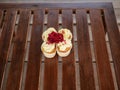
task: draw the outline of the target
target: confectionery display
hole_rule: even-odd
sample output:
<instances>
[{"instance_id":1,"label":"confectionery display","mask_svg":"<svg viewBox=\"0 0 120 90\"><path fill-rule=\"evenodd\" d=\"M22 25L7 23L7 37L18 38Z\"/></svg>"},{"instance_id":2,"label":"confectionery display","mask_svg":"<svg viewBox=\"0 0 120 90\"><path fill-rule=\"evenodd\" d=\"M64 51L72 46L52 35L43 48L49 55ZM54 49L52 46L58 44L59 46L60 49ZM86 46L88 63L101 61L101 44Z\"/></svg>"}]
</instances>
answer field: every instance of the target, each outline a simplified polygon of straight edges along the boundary
<instances>
[{"instance_id":1,"label":"confectionery display","mask_svg":"<svg viewBox=\"0 0 120 90\"><path fill-rule=\"evenodd\" d=\"M66 29L61 29L57 32L53 27L48 28L44 33L43 31L42 37L43 41L44 41L41 46L41 49L45 57L49 58L53 58L56 54L56 52L59 56L64 57L68 56L69 55L72 48L72 41L71 43L72 38L72 34L69 29L64 28Z\"/></svg>"}]
</instances>

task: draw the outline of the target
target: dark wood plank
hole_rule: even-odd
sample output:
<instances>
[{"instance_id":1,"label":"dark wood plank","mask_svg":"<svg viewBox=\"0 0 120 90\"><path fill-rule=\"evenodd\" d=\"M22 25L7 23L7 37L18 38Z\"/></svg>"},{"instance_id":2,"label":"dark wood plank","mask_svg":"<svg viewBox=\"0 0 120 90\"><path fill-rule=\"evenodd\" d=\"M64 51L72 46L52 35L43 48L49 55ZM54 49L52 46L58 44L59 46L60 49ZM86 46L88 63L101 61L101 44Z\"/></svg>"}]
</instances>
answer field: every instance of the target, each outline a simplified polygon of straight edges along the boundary
<instances>
[{"instance_id":1,"label":"dark wood plank","mask_svg":"<svg viewBox=\"0 0 120 90\"><path fill-rule=\"evenodd\" d=\"M76 85L75 80L76 82L75 77L75 66L74 51L74 46L72 43L73 47L69 55L69 56L62 58L62 69L63 67L62 71L63 70L62 75L63 79L62 77L62 87L63 85L62 90L76 90ZM72 10L62 10L62 27L64 28L68 28L73 34L73 27L72 14ZM75 39L73 39L72 42L75 42L73 40Z\"/></svg>"},{"instance_id":2,"label":"dark wood plank","mask_svg":"<svg viewBox=\"0 0 120 90\"><path fill-rule=\"evenodd\" d=\"M115 68L115 69L117 80L119 90L120 90L120 34L117 24L115 17L114 11L112 6L111 4L111 8L106 10L104 10L104 15L107 29L108 35L109 38L111 51L114 64Z\"/></svg>"},{"instance_id":3,"label":"dark wood plank","mask_svg":"<svg viewBox=\"0 0 120 90\"><path fill-rule=\"evenodd\" d=\"M18 26L18 28L15 38L13 50L12 59L10 69L8 76L6 88L6 90L18 90L20 89L20 85L22 70L23 65L24 61L25 46L26 42L27 30L28 30L29 20L30 12L26 10L21 10L20 15L20 20Z\"/></svg>"},{"instance_id":4,"label":"dark wood plank","mask_svg":"<svg viewBox=\"0 0 120 90\"><path fill-rule=\"evenodd\" d=\"M96 61L98 74L99 82L99 84L100 90L114 90L114 86L112 74L110 66L110 64L107 50L105 38L105 34L103 25L101 16L100 11L101 10L90 10L91 28L92 27L93 38L94 42L95 50Z\"/></svg>"},{"instance_id":5,"label":"dark wood plank","mask_svg":"<svg viewBox=\"0 0 120 90\"><path fill-rule=\"evenodd\" d=\"M9 50L9 46L10 46L13 34L14 26L15 25L16 13L13 9L12 11L10 10L7 11L6 20L1 34L0 41L0 88L2 83L4 72L4 68L5 70L7 60L8 58Z\"/></svg>"},{"instance_id":6,"label":"dark wood plank","mask_svg":"<svg viewBox=\"0 0 120 90\"><path fill-rule=\"evenodd\" d=\"M91 8L100 8L98 9L103 8L108 8L106 7L110 5L108 4L113 4L111 2L107 2L101 3L93 2L95 3L26 3L28 4L22 3L14 3L16 4L12 3L0 3L0 8L4 9L3 8L5 9L10 8L88 8L86 9Z\"/></svg>"},{"instance_id":7,"label":"dark wood plank","mask_svg":"<svg viewBox=\"0 0 120 90\"><path fill-rule=\"evenodd\" d=\"M3 15L3 11L1 9L0 12L0 29L1 27L2 19Z\"/></svg>"},{"instance_id":8,"label":"dark wood plank","mask_svg":"<svg viewBox=\"0 0 120 90\"><path fill-rule=\"evenodd\" d=\"M28 66L27 73L26 77L25 90L38 90L39 81L40 69L41 61L41 57L42 53L40 47L42 43L42 39L41 36L42 38L43 24L43 10L35 10L34 13L33 23L32 32L30 46L29 57L28 62ZM34 73L31 73L32 72Z\"/></svg>"},{"instance_id":9,"label":"dark wood plank","mask_svg":"<svg viewBox=\"0 0 120 90\"><path fill-rule=\"evenodd\" d=\"M78 52L79 60L80 76L80 84L81 90L95 90L94 76L93 72L92 59L90 45L89 34L88 30L87 15L85 10L77 10L76 15L77 30L78 46Z\"/></svg>"},{"instance_id":10,"label":"dark wood plank","mask_svg":"<svg viewBox=\"0 0 120 90\"><path fill-rule=\"evenodd\" d=\"M45 58L45 63L44 78L44 90L57 90L57 77L58 71L57 73L58 65L58 58L57 54L54 58L48 59L50 58ZM58 10L54 10L50 9L52 10L48 10L48 25L46 26L50 27L54 27L57 31L58 27L58 12L59 14Z\"/></svg>"}]
</instances>

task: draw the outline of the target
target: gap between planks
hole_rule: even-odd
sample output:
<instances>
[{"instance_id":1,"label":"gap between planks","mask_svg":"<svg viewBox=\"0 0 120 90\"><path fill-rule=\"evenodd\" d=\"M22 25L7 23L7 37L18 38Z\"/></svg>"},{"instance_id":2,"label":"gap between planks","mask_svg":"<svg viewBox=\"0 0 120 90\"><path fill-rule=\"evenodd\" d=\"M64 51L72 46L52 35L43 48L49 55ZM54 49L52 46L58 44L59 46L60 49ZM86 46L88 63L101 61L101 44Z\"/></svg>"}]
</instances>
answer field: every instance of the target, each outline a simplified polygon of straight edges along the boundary
<instances>
[{"instance_id":1,"label":"gap between planks","mask_svg":"<svg viewBox=\"0 0 120 90\"><path fill-rule=\"evenodd\" d=\"M62 90L62 63L59 63L58 66L58 72L59 70L58 75L58 85L57 86L58 90ZM44 63L41 63L41 67L40 74L41 72L40 77L39 86L39 90L43 90L43 86L44 80L43 81L44 75ZM80 84L79 77L80 79L79 74L79 64L77 63L75 63L76 68L75 72L76 70L76 88L77 86L76 90L80 90ZM22 76L22 80L21 85L22 85L20 90L24 90L24 86L26 75L27 66L27 62L24 62L24 64L23 68L24 68ZM5 76L2 88L2 90L5 90L7 79L8 74L11 63L12 62L8 62L7 65L7 67L5 71ZM97 71L96 67L96 63L93 63L93 67L94 73L95 84L96 90L99 90L98 77L96 71L97 73L96 69ZM113 78L115 86L115 90L118 90L117 85L115 74L113 63L111 63L111 66Z\"/></svg>"}]
</instances>

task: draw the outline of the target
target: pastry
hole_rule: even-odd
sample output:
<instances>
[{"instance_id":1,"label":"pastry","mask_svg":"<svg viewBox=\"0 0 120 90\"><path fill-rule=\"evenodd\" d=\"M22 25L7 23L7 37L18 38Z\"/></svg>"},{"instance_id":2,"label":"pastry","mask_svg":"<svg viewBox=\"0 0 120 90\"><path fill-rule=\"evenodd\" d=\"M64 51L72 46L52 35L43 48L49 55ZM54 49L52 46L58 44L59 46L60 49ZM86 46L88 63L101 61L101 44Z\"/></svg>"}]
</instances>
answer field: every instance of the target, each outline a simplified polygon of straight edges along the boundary
<instances>
[{"instance_id":1,"label":"pastry","mask_svg":"<svg viewBox=\"0 0 120 90\"><path fill-rule=\"evenodd\" d=\"M65 57L69 55L72 48L72 44L71 40L66 40L62 42L59 42L56 46L57 50L57 54L62 57Z\"/></svg>"},{"instance_id":2,"label":"pastry","mask_svg":"<svg viewBox=\"0 0 120 90\"><path fill-rule=\"evenodd\" d=\"M72 41L71 43L72 37L72 33L69 31L71 30L69 30L65 28L66 29L61 29L57 32L53 27L48 28L44 33L43 31L42 37L43 41L44 41L41 46L41 50L43 53L45 57L49 58L53 58L56 54L56 51L58 55L62 57L65 57L69 55L72 48Z\"/></svg>"},{"instance_id":3,"label":"pastry","mask_svg":"<svg viewBox=\"0 0 120 90\"><path fill-rule=\"evenodd\" d=\"M41 49L45 57L49 58L53 58L55 56L56 52L56 48L55 43L50 44L47 42L43 42L41 46Z\"/></svg>"},{"instance_id":4,"label":"pastry","mask_svg":"<svg viewBox=\"0 0 120 90\"><path fill-rule=\"evenodd\" d=\"M65 28L61 29L57 32L63 34L64 40L71 40L72 38L72 34L70 30Z\"/></svg>"}]
</instances>

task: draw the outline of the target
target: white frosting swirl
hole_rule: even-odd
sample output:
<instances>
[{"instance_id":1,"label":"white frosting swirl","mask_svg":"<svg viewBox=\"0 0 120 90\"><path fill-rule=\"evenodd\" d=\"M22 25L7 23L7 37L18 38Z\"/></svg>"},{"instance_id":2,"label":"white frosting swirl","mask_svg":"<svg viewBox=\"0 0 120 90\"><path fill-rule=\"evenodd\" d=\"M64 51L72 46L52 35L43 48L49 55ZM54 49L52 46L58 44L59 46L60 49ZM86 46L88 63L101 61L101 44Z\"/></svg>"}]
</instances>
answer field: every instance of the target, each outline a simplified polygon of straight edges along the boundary
<instances>
[{"instance_id":1,"label":"white frosting swirl","mask_svg":"<svg viewBox=\"0 0 120 90\"><path fill-rule=\"evenodd\" d=\"M67 49L65 48L71 48L72 46L71 40L65 40L67 41L59 42L57 45L61 51L63 51Z\"/></svg>"},{"instance_id":2,"label":"white frosting swirl","mask_svg":"<svg viewBox=\"0 0 120 90\"><path fill-rule=\"evenodd\" d=\"M42 47L45 51L46 52L51 52L54 48L55 50L55 43L53 44L48 44L47 42L43 42Z\"/></svg>"},{"instance_id":3,"label":"white frosting swirl","mask_svg":"<svg viewBox=\"0 0 120 90\"><path fill-rule=\"evenodd\" d=\"M58 32L63 34L64 40L68 40L66 39L71 40L72 38L72 34L69 29L63 28L65 29L60 29Z\"/></svg>"}]
</instances>

